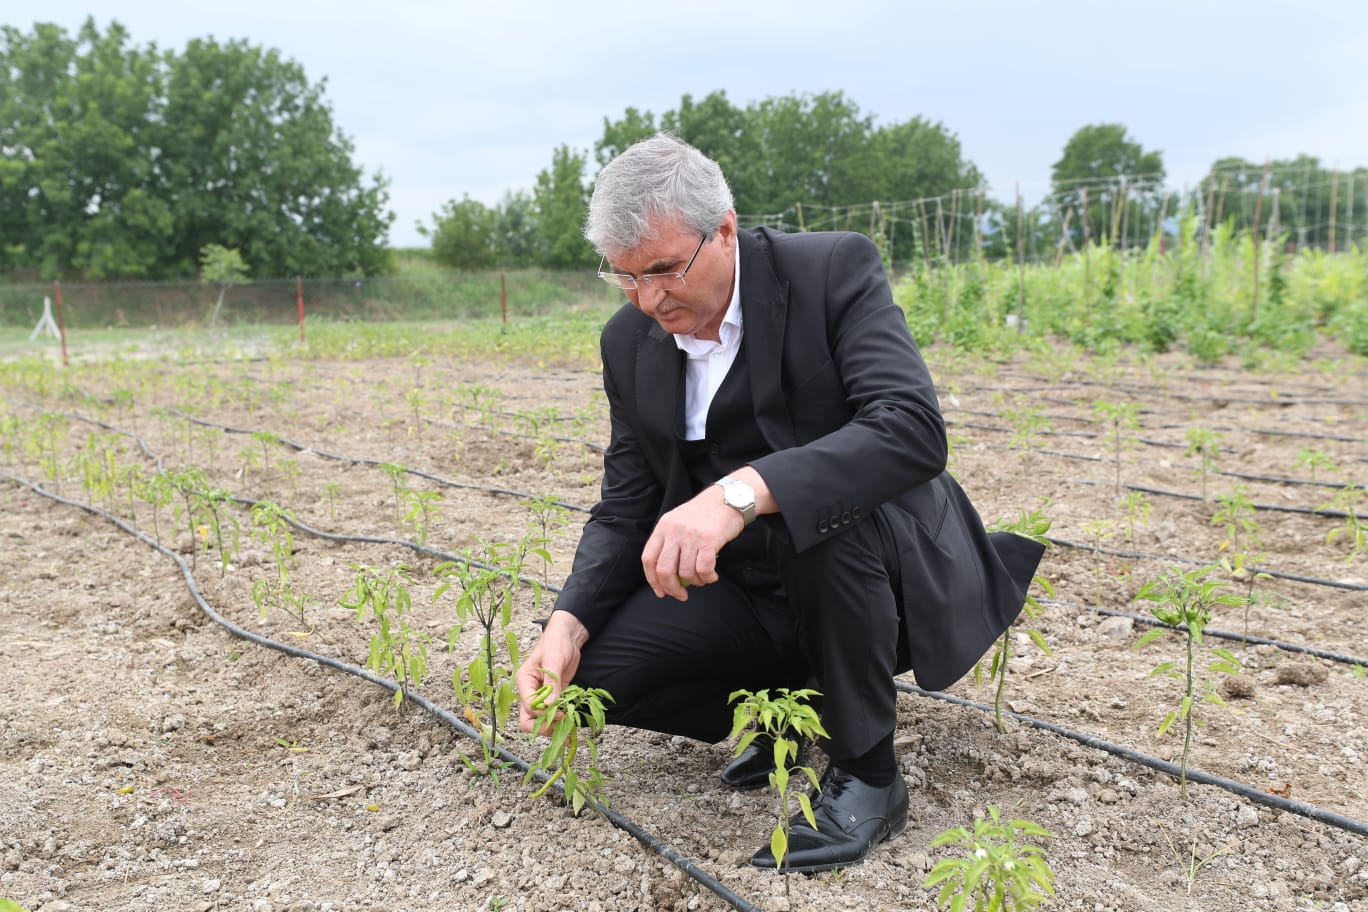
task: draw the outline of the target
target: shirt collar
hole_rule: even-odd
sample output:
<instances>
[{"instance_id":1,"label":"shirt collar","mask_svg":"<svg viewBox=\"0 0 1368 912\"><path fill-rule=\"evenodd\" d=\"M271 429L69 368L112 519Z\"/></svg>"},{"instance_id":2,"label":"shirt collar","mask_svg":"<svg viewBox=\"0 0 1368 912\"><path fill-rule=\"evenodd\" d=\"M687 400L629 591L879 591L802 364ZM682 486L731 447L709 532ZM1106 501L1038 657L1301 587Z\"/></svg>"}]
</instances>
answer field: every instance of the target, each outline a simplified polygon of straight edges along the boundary
<instances>
[{"instance_id":1,"label":"shirt collar","mask_svg":"<svg viewBox=\"0 0 1368 912\"><path fill-rule=\"evenodd\" d=\"M742 331L742 310L740 304L741 273L740 268L740 245L738 240L735 253L734 282L730 301L719 329L720 342L699 339L693 334L672 334L677 347L692 356L699 356L710 353L716 350L733 348L738 346Z\"/></svg>"}]
</instances>

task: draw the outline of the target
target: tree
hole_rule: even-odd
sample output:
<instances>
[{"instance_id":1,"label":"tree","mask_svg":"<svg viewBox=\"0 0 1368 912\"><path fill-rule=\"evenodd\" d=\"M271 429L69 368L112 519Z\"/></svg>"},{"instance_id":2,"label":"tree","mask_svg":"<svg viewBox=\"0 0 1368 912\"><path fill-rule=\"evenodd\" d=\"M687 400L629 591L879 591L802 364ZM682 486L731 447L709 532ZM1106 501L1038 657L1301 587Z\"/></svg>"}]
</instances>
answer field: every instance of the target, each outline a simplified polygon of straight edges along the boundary
<instances>
[{"instance_id":1,"label":"tree","mask_svg":"<svg viewBox=\"0 0 1368 912\"><path fill-rule=\"evenodd\" d=\"M351 141L334 128L322 84L310 84L298 64L244 42L191 41L180 55L132 45L125 29L114 21L103 34L89 18L74 38L58 26L38 23L31 35L0 27L0 270L31 270L45 277L170 277L196 274L200 250L210 242L241 250L256 276L376 273L389 268L387 190L382 176L367 185L351 160Z\"/></svg>"},{"instance_id":2,"label":"tree","mask_svg":"<svg viewBox=\"0 0 1368 912\"><path fill-rule=\"evenodd\" d=\"M1083 126L1066 143L1060 160L1053 164L1052 177L1053 191L1061 211L1073 210L1074 235L1095 242L1103 240L1119 244L1131 237L1146 241L1155 228L1154 216L1160 207L1155 196L1165 176L1161 152L1146 152L1139 143L1131 139L1123 125L1114 123Z\"/></svg>"},{"instance_id":3,"label":"tree","mask_svg":"<svg viewBox=\"0 0 1368 912\"><path fill-rule=\"evenodd\" d=\"M434 259L439 263L457 269L475 270L488 268L493 265L495 256L494 237L496 213L478 201L470 199L467 194L460 202L448 201L440 212L433 215L434 227L429 229L420 223L417 227L420 233L431 240Z\"/></svg>"},{"instance_id":4,"label":"tree","mask_svg":"<svg viewBox=\"0 0 1368 912\"><path fill-rule=\"evenodd\" d=\"M524 190L507 191L496 208L494 217L493 244L496 262L502 266L518 267L532 265L536 254L538 238L538 227L534 201L530 193Z\"/></svg>"},{"instance_id":5,"label":"tree","mask_svg":"<svg viewBox=\"0 0 1368 912\"><path fill-rule=\"evenodd\" d=\"M219 294L209 320L210 326L215 325L221 309L228 285L241 283L246 277L248 269L239 252L235 249L228 249L216 244L208 244L203 249L200 256L201 268L201 282L219 285Z\"/></svg>"},{"instance_id":6,"label":"tree","mask_svg":"<svg viewBox=\"0 0 1368 912\"><path fill-rule=\"evenodd\" d=\"M567 145L561 145L554 150L551 166L538 174L533 194L538 230L538 263L549 268L583 267L590 252L581 232L588 206L588 194L582 178L587 158L584 153L571 150Z\"/></svg>"}]
</instances>

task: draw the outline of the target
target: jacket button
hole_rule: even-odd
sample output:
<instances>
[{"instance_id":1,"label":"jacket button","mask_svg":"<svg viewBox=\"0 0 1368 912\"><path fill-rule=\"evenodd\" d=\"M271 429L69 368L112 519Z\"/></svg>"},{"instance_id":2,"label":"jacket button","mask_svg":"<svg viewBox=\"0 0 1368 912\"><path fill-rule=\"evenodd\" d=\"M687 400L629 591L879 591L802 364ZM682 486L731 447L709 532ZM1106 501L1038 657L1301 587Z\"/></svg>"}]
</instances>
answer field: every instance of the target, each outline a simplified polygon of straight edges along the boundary
<instances>
[{"instance_id":1,"label":"jacket button","mask_svg":"<svg viewBox=\"0 0 1368 912\"><path fill-rule=\"evenodd\" d=\"M714 443L709 446L709 453L713 455L719 454L721 450L720 444Z\"/></svg>"},{"instance_id":2,"label":"jacket button","mask_svg":"<svg viewBox=\"0 0 1368 912\"><path fill-rule=\"evenodd\" d=\"M841 519L841 524L849 524L852 520L852 515L850 511L842 512Z\"/></svg>"},{"instance_id":3,"label":"jacket button","mask_svg":"<svg viewBox=\"0 0 1368 912\"><path fill-rule=\"evenodd\" d=\"M827 519L821 519L817 524L817 529L820 533L824 533L829 531L829 527Z\"/></svg>"},{"instance_id":4,"label":"jacket button","mask_svg":"<svg viewBox=\"0 0 1368 912\"><path fill-rule=\"evenodd\" d=\"M857 506L851 512L852 519L857 520L861 518L863 512L861 508Z\"/></svg>"}]
</instances>

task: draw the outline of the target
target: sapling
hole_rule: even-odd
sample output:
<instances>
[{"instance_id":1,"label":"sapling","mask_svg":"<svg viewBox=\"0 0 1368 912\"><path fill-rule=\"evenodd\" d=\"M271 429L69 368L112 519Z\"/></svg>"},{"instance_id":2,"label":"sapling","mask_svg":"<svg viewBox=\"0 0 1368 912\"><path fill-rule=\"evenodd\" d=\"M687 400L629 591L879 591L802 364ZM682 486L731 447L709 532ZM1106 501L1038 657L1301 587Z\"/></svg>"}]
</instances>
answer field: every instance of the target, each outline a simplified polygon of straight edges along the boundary
<instances>
[{"instance_id":1,"label":"sapling","mask_svg":"<svg viewBox=\"0 0 1368 912\"><path fill-rule=\"evenodd\" d=\"M301 467L296 459L288 458L281 458L278 462L278 466L282 475L286 480L292 495L297 496L297 486L296 481L301 472Z\"/></svg>"},{"instance_id":2,"label":"sapling","mask_svg":"<svg viewBox=\"0 0 1368 912\"><path fill-rule=\"evenodd\" d=\"M563 528L568 521L570 510L553 495L545 494L528 500L528 507L531 514L532 527L543 546L541 553L544 555L543 563L542 582L544 586L549 582L549 566L550 562L549 545L555 534Z\"/></svg>"},{"instance_id":3,"label":"sapling","mask_svg":"<svg viewBox=\"0 0 1368 912\"><path fill-rule=\"evenodd\" d=\"M1105 438L1109 443L1113 453L1115 469L1115 490L1118 494L1121 490L1121 467L1124 450L1133 438L1128 434L1140 428L1138 403L1123 403L1103 401L1096 401L1093 408L1094 419L1105 422L1108 428Z\"/></svg>"},{"instance_id":4,"label":"sapling","mask_svg":"<svg viewBox=\"0 0 1368 912\"><path fill-rule=\"evenodd\" d=\"M293 562L292 514L275 503L263 500L253 505L251 512L253 525L252 538L271 550L276 572L275 580L259 579L253 584L252 595L263 619L271 607L283 610L302 625L307 627L306 610L311 600L309 596L295 593L290 582L290 567Z\"/></svg>"},{"instance_id":5,"label":"sapling","mask_svg":"<svg viewBox=\"0 0 1368 912\"><path fill-rule=\"evenodd\" d=\"M403 465L387 462L381 464L380 468L390 480L394 495L396 524L401 530L403 526L403 504L404 498L403 493L407 488L407 470Z\"/></svg>"},{"instance_id":6,"label":"sapling","mask_svg":"<svg viewBox=\"0 0 1368 912\"><path fill-rule=\"evenodd\" d=\"M1218 506L1211 519L1211 524L1222 527L1225 537L1218 550L1229 550L1239 551L1249 548L1257 549L1261 543L1260 537L1262 530L1258 521L1256 507L1247 495L1247 488L1243 485L1237 485L1229 495L1217 495L1215 499Z\"/></svg>"},{"instance_id":7,"label":"sapling","mask_svg":"<svg viewBox=\"0 0 1368 912\"><path fill-rule=\"evenodd\" d=\"M1136 597L1155 602L1150 611L1155 618L1183 634L1185 645L1185 664L1180 672L1173 662L1163 662L1151 672L1151 676L1164 675L1182 682L1183 694L1178 706L1166 714L1157 731L1161 738L1175 722L1182 722L1184 733L1180 770L1180 797L1186 801L1186 775L1194 725L1196 692L1200 684L1203 693L1200 701L1220 705L1224 703L1209 679L1198 680L1195 669L1197 651L1202 645L1204 632L1211 619L1213 610L1217 605L1240 606L1245 598L1235 593L1221 591L1229 586L1228 581L1212 575L1219 568L1208 566L1185 572L1170 568L1165 575L1146 584ZM1240 661L1228 650L1213 647L1210 651L1217 658L1207 665L1207 672L1223 674L1239 673ZM1166 631L1162 626L1150 630L1137 641L1134 648L1138 649L1163 636Z\"/></svg>"},{"instance_id":8,"label":"sapling","mask_svg":"<svg viewBox=\"0 0 1368 912\"><path fill-rule=\"evenodd\" d=\"M329 482L323 485L324 493L329 505L331 516L335 520L338 514L337 505L337 497L340 491L340 485L336 482Z\"/></svg>"},{"instance_id":9,"label":"sapling","mask_svg":"<svg viewBox=\"0 0 1368 912\"><path fill-rule=\"evenodd\" d=\"M439 492L431 491L420 491L405 487L402 495L407 507L403 520L417 530L419 544L425 544L433 518L438 514L443 498Z\"/></svg>"},{"instance_id":10,"label":"sapling","mask_svg":"<svg viewBox=\"0 0 1368 912\"><path fill-rule=\"evenodd\" d=\"M730 739L740 735L735 752L738 756L763 734L773 742L774 771L769 774L770 785L775 790L777 823L771 835L770 848L776 862L776 870L782 871L788 847L793 813L790 799L795 799L804 818L815 831L817 826L809 794L800 791L791 795L790 787L792 774L801 773L809 780L814 790L821 789L818 779L812 767L790 764L798 759L799 739L828 737L817 711L809 701L820 694L816 690L779 688L772 697L766 689L757 691L739 690L729 695L728 703L736 703Z\"/></svg>"},{"instance_id":11,"label":"sapling","mask_svg":"<svg viewBox=\"0 0 1368 912\"><path fill-rule=\"evenodd\" d=\"M589 799L600 805L607 805L601 772L597 766L598 747L594 739L601 733L606 724L605 701L613 702L608 691L598 688L586 688L573 684L569 685L556 697L552 698L555 676L546 670L549 679L529 698L529 708L541 719L548 720L549 728L539 733L549 735L549 743L536 762L530 765L524 778L524 784L528 784L538 770L548 773L548 778L530 797L537 798L545 794L557 781L561 781L573 813L577 817ZM577 770L575 763L582 743L587 749L589 761Z\"/></svg>"},{"instance_id":12,"label":"sapling","mask_svg":"<svg viewBox=\"0 0 1368 912\"><path fill-rule=\"evenodd\" d=\"M1121 498L1120 504L1125 514L1124 520L1126 528L1125 536L1127 541L1133 541L1135 533L1137 527L1148 523L1152 510L1152 505L1143 491L1130 491Z\"/></svg>"},{"instance_id":13,"label":"sapling","mask_svg":"<svg viewBox=\"0 0 1368 912\"><path fill-rule=\"evenodd\" d=\"M1350 548L1344 563L1352 562L1355 557L1364 554L1368 529L1359 513L1365 490L1362 486L1351 483L1339 489L1330 501L1318 507L1317 510L1341 510L1346 514L1343 523L1328 532L1325 539L1326 544L1330 544L1343 535Z\"/></svg>"},{"instance_id":14,"label":"sapling","mask_svg":"<svg viewBox=\"0 0 1368 912\"><path fill-rule=\"evenodd\" d=\"M1048 418L1037 407L1028 407L1018 410L1003 410L1003 417L1011 422L1013 430L1009 443L1010 448L1025 450L1029 461L1032 447L1038 436L1052 430L1052 426Z\"/></svg>"},{"instance_id":15,"label":"sapling","mask_svg":"<svg viewBox=\"0 0 1368 912\"><path fill-rule=\"evenodd\" d=\"M965 857L940 859L920 885L927 889L941 885L935 901L937 906L959 912L971 907L976 912L1018 912L1035 908L1054 894L1054 876L1044 849L1024 840L1028 838L1047 839L1053 835L1039 825L1024 819L1002 820L1000 809L989 804L987 817L975 820L973 829L958 827L941 833L931 843L932 849L955 845L968 851Z\"/></svg>"},{"instance_id":16,"label":"sapling","mask_svg":"<svg viewBox=\"0 0 1368 912\"><path fill-rule=\"evenodd\" d=\"M1318 470L1322 470L1328 473L1333 473L1337 468L1327 454L1318 449L1309 447L1298 450L1297 464L1309 470L1312 483L1317 481Z\"/></svg>"},{"instance_id":17,"label":"sapling","mask_svg":"<svg viewBox=\"0 0 1368 912\"><path fill-rule=\"evenodd\" d=\"M1253 565L1264 558L1263 553L1249 554L1242 552L1235 552L1221 558L1221 565L1230 579L1245 586L1242 640L1247 642L1249 618L1249 611L1256 598L1255 587L1257 581L1273 579L1269 573L1259 570Z\"/></svg>"},{"instance_id":18,"label":"sapling","mask_svg":"<svg viewBox=\"0 0 1368 912\"><path fill-rule=\"evenodd\" d=\"M1198 456L1199 462L1198 472L1200 479L1202 501L1207 501L1207 478L1215 469L1215 464L1219 451L1220 434L1216 431L1200 427L1193 427L1186 430L1184 437L1188 445L1185 456Z\"/></svg>"},{"instance_id":19,"label":"sapling","mask_svg":"<svg viewBox=\"0 0 1368 912\"><path fill-rule=\"evenodd\" d=\"M1006 732L1001 712L1009 661L1012 629L1009 625L998 640L989 664L989 678L996 681L994 700L995 727L1000 735ZM1031 539L1048 547L1049 542L1046 536L1051 526L1051 521L1038 511L1024 512L1014 521L999 520L993 527L993 531L1009 532ZM1044 613L1044 606L1029 592L1022 607L1028 620L1034 621ZM1025 632L1041 651L1052 656L1052 651L1041 633L1034 628L1026 627ZM1053 586L1043 577L1037 574L1033 579L1033 584L1040 586L1050 597L1054 595ZM975 665L974 673L976 685L981 677L982 665L981 661Z\"/></svg>"},{"instance_id":20,"label":"sapling","mask_svg":"<svg viewBox=\"0 0 1368 912\"><path fill-rule=\"evenodd\" d=\"M534 578L522 577L527 556L542 554L539 541L528 536L518 543L481 543L477 549L465 549L458 560L441 563L433 571L443 581L433 593L436 601L457 585L460 591L454 607L458 621L448 631L448 649L453 650L466 624L473 619L482 629L477 656L453 672L452 687L467 708L467 715L480 726L485 770L495 775L499 732L506 726L515 697L511 668L518 666L520 652L516 635L510 628L515 591L520 583L528 583L534 592L534 605L540 605L542 587ZM501 633L509 664L500 663L496 639L496 627Z\"/></svg>"},{"instance_id":21,"label":"sapling","mask_svg":"<svg viewBox=\"0 0 1368 912\"><path fill-rule=\"evenodd\" d=\"M424 402L422 389L414 388L408 391L406 398L413 420L411 432L422 440L422 420L421 413Z\"/></svg>"},{"instance_id":22,"label":"sapling","mask_svg":"<svg viewBox=\"0 0 1368 912\"><path fill-rule=\"evenodd\" d=\"M272 432L266 431L255 431L250 436L260 444L263 459L262 464L264 472L270 472L269 461L269 450L272 445L279 443L280 438Z\"/></svg>"},{"instance_id":23,"label":"sapling","mask_svg":"<svg viewBox=\"0 0 1368 912\"><path fill-rule=\"evenodd\" d=\"M383 674L392 674L398 683L393 702L397 708L401 707L408 693L420 686L426 672L428 647L431 637L408 623L407 615L411 607L410 587L412 578L409 568L401 564L384 570L352 563L356 575L352 589L338 601L340 606L356 611L356 621L362 621L369 610L378 628L370 640L366 667Z\"/></svg>"}]
</instances>

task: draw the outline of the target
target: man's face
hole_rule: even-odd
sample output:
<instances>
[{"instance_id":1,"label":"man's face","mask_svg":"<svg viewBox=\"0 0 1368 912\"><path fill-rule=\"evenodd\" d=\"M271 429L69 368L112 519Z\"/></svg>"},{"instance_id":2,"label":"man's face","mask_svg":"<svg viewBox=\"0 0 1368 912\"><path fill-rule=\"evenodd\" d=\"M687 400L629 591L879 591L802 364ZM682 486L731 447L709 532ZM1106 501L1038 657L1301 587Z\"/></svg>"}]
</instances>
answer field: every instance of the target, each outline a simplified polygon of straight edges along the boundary
<instances>
[{"instance_id":1,"label":"man's face","mask_svg":"<svg viewBox=\"0 0 1368 912\"><path fill-rule=\"evenodd\" d=\"M716 341L720 339L720 326L730 301L735 274L736 224L734 212L729 212L720 227L699 247L700 235L674 218L657 217L649 220L657 236L628 251L608 254L612 271L638 276L649 274L683 272L695 250L697 254L688 270L684 286L664 291L647 286L625 291L630 302L671 334L692 335Z\"/></svg>"}]
</instances>

